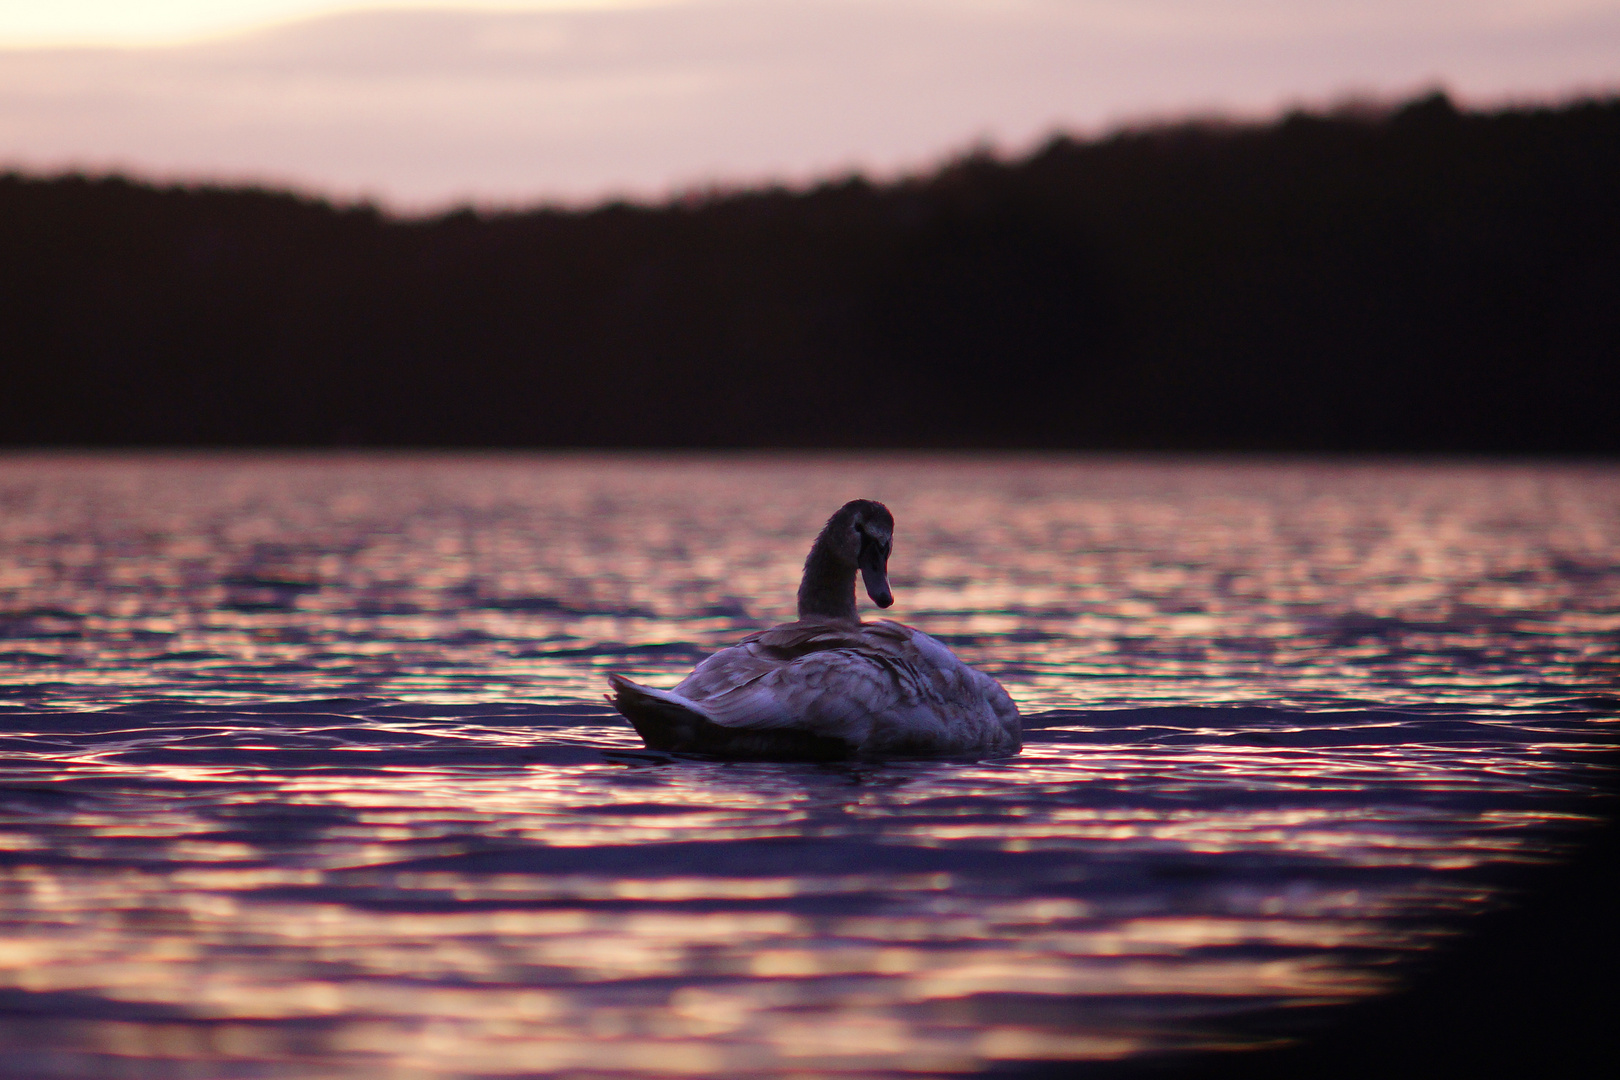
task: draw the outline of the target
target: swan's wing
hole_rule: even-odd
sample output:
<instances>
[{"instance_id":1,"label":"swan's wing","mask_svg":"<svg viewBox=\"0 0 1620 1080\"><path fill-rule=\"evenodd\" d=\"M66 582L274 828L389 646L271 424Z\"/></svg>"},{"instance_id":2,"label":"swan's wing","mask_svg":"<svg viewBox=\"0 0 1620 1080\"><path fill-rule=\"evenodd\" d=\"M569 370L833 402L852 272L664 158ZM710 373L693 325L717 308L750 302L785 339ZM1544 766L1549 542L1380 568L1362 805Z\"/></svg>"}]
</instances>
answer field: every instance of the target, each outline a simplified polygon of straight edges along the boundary
<instances>
[{"instance_id":1,"label":"swan's wing","mask_svg":"<svg viewBox=\"0 0 1620 1080\"><path fill-rule=\"evenodd\" d=\"M900 654L900 666L912 676L906 681L906 706L896 712L892 722L875 733L879 741L892 740L900 746L917 740L935 747L957 745L965 749L993 746L1004 752L1018 752L1022 743L1021 720L1015 703L996 679L962 662L946 646L928 635L897 623L885 623L894 642L892 648Z\"/></svg>"},{"instance_id":2,"label":"swan's wing","mask_svg":"<svg viewBox=\"0 0 1620 1080\"><path fill-rule=\"evenodd\" d=\"M794 662L817 654L862 648L863 638L858 629L820 623L793 623L779 626L750 635L737 645L714 654L701 662L690 676L675 688L675 692L696 701L705 701L742 688L765 676L791 666Z\"/></svg>"},{"instance_id":3,"label":"swan's wing","mask_svg":"<svg viewBox=\"0 0 1620 1080\"><path fill-rule=\"evenodd\" d=\"M715 723L734 730L795 730L861 747L874 738L883 745L937 747L960 741L973 746L984 739L978 733L987 724L1006 732L1004 741L1017 750L1018 712L998 682L960 662L941 642L901 624L881 620L858 627L790 624L757 634L708 658L672 692L687 700Z\"/></svg>"},{"instance_id":4,"label":"swan's wing","mask_svg":"<svg viewBox=\"0 0 1620 1080\"><path fill-rule=\"evenodd\" d=\"M1015 718L1017 709L998 681L963 662L942 643L925 633L897 623L887 623L889 627L903 635L903 643L897 649L911 668L926 675L932 692L941 695L948 700L990 700L998 714L1008 709Z\"/></svg>"},{"instance_id":5,"label":"swan's wing","mask_svg":"<svg viewBox=\"0 0 1620 1080\"><path fill-rule=\"evenodd\" d=\"M854 744L863 743L874 716L890 711L899 699L895 679L885 667L871 656L848 650L830 650L782 664L749 681L720 694L701 699L700 705L719 725L756 729L799 728L820 736L841 739Z\"/></svg>"},{"instance_id":6,"label":"swan's wing","mask_svg":"<svg viewBox=\"0 0 1620 1080\"><path fill-rule=\"evenodd\" d=\"M895 659L882 649L874 649L860 629L815 624L788 624L751 636L741 644L708 657L674 692L692 701L717 723L728 727L756 729L799 728L824 736L860 742L873 715L891 710L904 695L900 685L906 674L895 669Z\"/></svg>"}]
</instances>

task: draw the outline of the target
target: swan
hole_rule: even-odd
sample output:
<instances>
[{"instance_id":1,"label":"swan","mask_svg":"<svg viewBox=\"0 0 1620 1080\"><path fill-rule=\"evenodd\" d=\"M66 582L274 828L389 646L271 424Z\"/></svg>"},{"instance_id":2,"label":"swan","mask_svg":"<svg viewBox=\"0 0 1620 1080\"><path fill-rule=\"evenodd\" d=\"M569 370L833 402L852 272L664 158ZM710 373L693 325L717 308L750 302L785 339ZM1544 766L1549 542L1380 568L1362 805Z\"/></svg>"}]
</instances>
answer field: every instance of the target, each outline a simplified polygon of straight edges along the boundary
<instances>
[{"instance_id":1,"label":"swan","mask_svg":"<svg viewBox=\"0 0 1620 1080\"><path fill-rule=\"evenodd\" d=\"M751 635L702 661L686 679L669 691L643 686L615 673L608 676L611 703L632 724L649 749L759 759L839 759L851 757L1014 754L1021 750L1021 723L1016 706L998 681L964 664L942 644L922 632L893 621L861 622L857 614L854 582L858 570L871 600L883 609L894 603L887 576L894 521L888 509L876 501L855 499L831 516L810 548L798 593L798 619Z\"/></svg>"}]
</instances>

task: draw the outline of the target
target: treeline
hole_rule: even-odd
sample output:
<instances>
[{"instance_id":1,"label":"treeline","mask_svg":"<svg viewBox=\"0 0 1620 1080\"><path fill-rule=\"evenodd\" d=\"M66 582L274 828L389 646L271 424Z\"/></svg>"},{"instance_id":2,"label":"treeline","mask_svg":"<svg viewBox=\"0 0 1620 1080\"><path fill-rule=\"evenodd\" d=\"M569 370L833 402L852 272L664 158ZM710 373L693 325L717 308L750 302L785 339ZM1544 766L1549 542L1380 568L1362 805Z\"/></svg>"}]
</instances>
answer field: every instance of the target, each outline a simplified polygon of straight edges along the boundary
<instances>
[{"instance_id":1,"label":"treeline","mask_svg":"<svg viewBox=\"0 0 1620 1080\"><path fill-rule=\"evenodd\" d=\"M122 179L0 177L0 441L11 445L870 446L1581 452L1620 452L1620 100L1588 101L1557 108L1462 113L1438 94L1383 114L1292 115L1267 126L1193 124L1124 132L1095 142L1058 138L1022 161L964 158L926 176L882 186L853 178L802 191L760 190L670 203L408 220L264 190L152 187Z\"/></svg>"}]
</instances>

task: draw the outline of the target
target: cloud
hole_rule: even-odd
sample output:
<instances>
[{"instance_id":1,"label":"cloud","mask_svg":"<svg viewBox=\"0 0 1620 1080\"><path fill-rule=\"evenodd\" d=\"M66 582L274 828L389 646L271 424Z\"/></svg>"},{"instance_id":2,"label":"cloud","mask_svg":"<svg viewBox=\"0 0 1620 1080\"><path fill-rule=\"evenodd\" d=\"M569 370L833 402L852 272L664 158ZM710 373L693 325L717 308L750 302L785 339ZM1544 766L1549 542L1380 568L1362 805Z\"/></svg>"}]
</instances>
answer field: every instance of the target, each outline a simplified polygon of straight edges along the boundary
<instances>
[{"instance_id":1,"label":"cloud","mask_svg":"<svg viewBox=\"0 0 1620 1080\"><path fill-rule=\"evenodd\" d=\"M186 46L132 49L83 48L0 51L0 160L31 168L123 168L157 176L268 181L421 209L462 199L520 204L544 198L589 199L611 192L653 195L708 181L800 180L852 167L885 171L918 166L980 138L1019 148L1057 128L1093 130L1122 119L1223 110L1256 115L1299 100L1322 102L1352 91L1393 95L1440 82L1476 102L1613 89L1620 81L1620 4L1578 0L1427 4L1225 0L1072 0L775 0L695 0L644 7L533 11L369 11L337 15Z\"/></svg>"}]
</instances>

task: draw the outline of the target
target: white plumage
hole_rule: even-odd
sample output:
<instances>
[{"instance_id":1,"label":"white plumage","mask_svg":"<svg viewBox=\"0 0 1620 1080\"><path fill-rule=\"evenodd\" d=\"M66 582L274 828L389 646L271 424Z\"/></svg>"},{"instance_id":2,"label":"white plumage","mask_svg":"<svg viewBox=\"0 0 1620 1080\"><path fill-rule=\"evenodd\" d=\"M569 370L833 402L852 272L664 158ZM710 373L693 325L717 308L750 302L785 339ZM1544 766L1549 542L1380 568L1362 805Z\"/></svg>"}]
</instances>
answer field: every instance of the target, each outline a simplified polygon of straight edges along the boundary
<instances>
[{"instance_id":1,"label":"white plumage","mask_svg":"<svg viewBox=\"0 0 1620 1080\"><path fill-rule=\"evenodd\" d=\"M656 690L610 674L614 703L652 749L712 753L731 757L832 759L845 757L1017 753L1022 746L1017 707L996 680L963 664L944 645L917 630L889 620L861 623L855 613L854 578L859 570L875 603L892 604L885 571L892 538L892 518L881 504L860 499L847 505L831 518L811 549L799 595L800 620L757 633L705 660L671 691Z\"/></svg>"}]
</instances>

